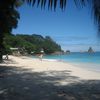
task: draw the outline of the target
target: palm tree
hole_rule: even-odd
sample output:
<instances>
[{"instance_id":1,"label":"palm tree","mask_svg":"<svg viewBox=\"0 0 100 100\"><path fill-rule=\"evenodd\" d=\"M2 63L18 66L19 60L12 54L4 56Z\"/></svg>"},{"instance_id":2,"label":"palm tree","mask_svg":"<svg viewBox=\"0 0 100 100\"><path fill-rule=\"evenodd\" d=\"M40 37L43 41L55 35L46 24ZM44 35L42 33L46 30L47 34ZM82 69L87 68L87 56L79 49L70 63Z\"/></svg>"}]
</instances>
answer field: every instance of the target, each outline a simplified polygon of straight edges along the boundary
<instances>
[{"instance_id":1,"label":"palm tree","mask_svg":"<svg viewBox=\"0 0 100 100\"><path fill-rule=\"evenodd\" d=\"M19 14L17 10L17 7L24 3L26 3L30 5L31 6L37 5L37 7L45 8L47 4L48 8L49 9L53 10L52 9L56 10L56 8L59 4L59 6L63 11L66 8L67 0L0 0L0 61L2 61L2 57L3 53L2 52L4 47L3 43L5 35L5 33L11 33L12 29L17 27L18 20L19 18ZM84 6L88 4L90 4L92 6L94 15L95 17L95 19L97 23L99 31L100 31L100 0L72 0L74 1L76 5L80 5Z\"/></svg>"}]
</instances>

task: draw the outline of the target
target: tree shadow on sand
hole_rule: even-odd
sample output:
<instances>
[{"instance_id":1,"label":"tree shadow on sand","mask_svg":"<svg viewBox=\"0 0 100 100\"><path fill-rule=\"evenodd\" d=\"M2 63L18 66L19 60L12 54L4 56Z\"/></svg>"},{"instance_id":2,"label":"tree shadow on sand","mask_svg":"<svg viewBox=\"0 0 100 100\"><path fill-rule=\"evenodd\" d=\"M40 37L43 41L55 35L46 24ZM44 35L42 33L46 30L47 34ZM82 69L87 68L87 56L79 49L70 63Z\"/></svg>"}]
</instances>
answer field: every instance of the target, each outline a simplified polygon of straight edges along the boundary
<instances>
[{"instance_id":1,"label":"tree shadow on sand","mask_svg":"<svg viewBox=\"0 0 100 100\"><path fill-rule=\"evenodd\" d=\"M31 69L22 69L18 67L14 66L13 67L9 66L0 66L0 100L100 100L100 80L81 80L80 78L73 76L70 75L71 71L67 70L63 71L59 71L37 72L32 72ZM67 84L63 83L63 81L64 79Z\"/></svg>"}]
</instances>

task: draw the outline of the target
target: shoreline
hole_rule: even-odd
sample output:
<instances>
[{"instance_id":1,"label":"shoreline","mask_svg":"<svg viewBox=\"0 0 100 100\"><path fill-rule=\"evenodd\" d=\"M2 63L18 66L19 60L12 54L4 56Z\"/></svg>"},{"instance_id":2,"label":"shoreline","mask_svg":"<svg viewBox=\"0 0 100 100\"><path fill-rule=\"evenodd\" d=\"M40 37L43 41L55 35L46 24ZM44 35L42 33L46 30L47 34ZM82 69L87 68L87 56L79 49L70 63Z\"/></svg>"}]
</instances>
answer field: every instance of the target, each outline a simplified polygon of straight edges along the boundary
<instances>
[{"instance_id":1,"label":"shoreline","mask_svg":"<svg viewBox=\"0 0 100 100\"><path fill-rule=\"evenodd\" d=\"M60 61L54 61L50 60L52 61L49 60L49 61L45 59L42 60L42 61L37 58L34 58L34 59L30 57L22 56L21 57L9 56L9 59L13 61L15 63L12 63L8 61L8 65L7 63L1 64L0 65L11 66L18 66L16 67L31 69L33 73L34 72L41 72L48 71L46 72L53 71L65 71L69 70L71 75L77 77L81 78L79 79L92 80L100 80L100 73L93 71L85 69L86 68L77 67L69 63Z\"/></svg>"},{"instance_id":2,"label":"shoreline","mask_svg":"<svg viewBox=\"0 0 100 100\"><path fill-rule=\"evenodd\" d=\"M84 62L70 62L62 60L54 59L49 59L43 58L43 61L47 61L58 62L66 63L76 67L80 68L90 71L100 73L100 68L95 68L92 66L97 66L100 67L100 64L96 63L98 64L94 63L90 63ZM34 58L30 57L33 59L37 59L39 58ZM87 66L91 66L90 68ZM80 66L81 66L82 67L80 67Z\"/></svg>"}]
</instances>

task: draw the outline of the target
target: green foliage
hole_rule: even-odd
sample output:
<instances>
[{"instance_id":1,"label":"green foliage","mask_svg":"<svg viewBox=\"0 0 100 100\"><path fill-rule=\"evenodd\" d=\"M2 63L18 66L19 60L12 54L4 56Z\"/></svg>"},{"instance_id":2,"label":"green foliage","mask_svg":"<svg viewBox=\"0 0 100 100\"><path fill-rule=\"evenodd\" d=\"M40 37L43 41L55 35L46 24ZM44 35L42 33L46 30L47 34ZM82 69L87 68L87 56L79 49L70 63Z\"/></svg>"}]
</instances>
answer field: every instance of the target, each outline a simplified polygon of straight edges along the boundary
<instances>
[{"instance_id":1,"label":"green foliage","mask_svg":"<svg viewBox=\"0 0 100 100\"><path fill-rule=\"evenodd\" d=\"M53 53L57 51L61 51L61 49L60 45L59 45L54 41L50 38L52 37L47 36L44 38L43 36L34 34L32 35L7 35L5 38L5 42L6 46L18 48L20 48L27 52L28 54L32 54L30 53L33 52L36 54L36 53L40 53L41 49L44 49L44 52L47 54Z\"/></svg>"},{"instance_id":2,"label":"green foliage","mask_svg":"<svg viewBox=\"0 0 100 100\"><path fill-rule=\"evenodd\" d=\"M47 36L45 37L44 46L43 44L44 48L43 46L45 52L48 54L50 53L54 53L56 51L61 51L61 47L50 38L52 37Z\"/></svg>"},{"instance_id":3,"label":"green foliage","mask_svg":"<svg viewBox=\"0 0 100 100\"><path fill-rule=\"evenodd\" d=\"M1 34L8 33L9 33L13 30L12 29L17 27L18 20L20 17L18 11L17 11L15 6L16 0L8 0L10 1L6 0L0 0L0 29L1 27L0 32Z\"/></svg>"}]
</instances>

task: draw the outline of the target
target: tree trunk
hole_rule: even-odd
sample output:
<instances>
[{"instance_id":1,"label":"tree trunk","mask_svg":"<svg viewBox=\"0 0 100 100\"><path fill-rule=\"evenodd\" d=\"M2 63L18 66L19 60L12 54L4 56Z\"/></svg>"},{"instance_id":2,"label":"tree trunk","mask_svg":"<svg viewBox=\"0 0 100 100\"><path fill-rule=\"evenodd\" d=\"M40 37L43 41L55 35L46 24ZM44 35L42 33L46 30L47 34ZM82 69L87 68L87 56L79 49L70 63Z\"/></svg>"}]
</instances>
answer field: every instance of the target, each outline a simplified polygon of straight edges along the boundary
<instances>
[{"instance_id":1,"label":"tree trunk","mask_svg":"<svg viewBox=\"0 0 100 100\"><path fill-rule=\"evenodd\" d=\"M3 56L0 50L0 63L1 63L3 59Z\"/></svg>"},{"instance_id":2,"label":"tree trunk","mask_svg":"<svg viewBox=\"0 0 100 100\"><path fill-rule=\"evenodd\" d=\"M4 39L3 33L0 33L0 62L2 62L3 58L3 37Z\"/></svg>"},{"instance_id":3,"label":"tree trunk","mask_svg":"<svg viewBox=\"0 0 100 100\"><path fill-rule=\"evenodd\" d=\"M1 42L0 45L0 63L1 63L3 59L2 49L1 46Z\"/></svg>"}]
</instances>

